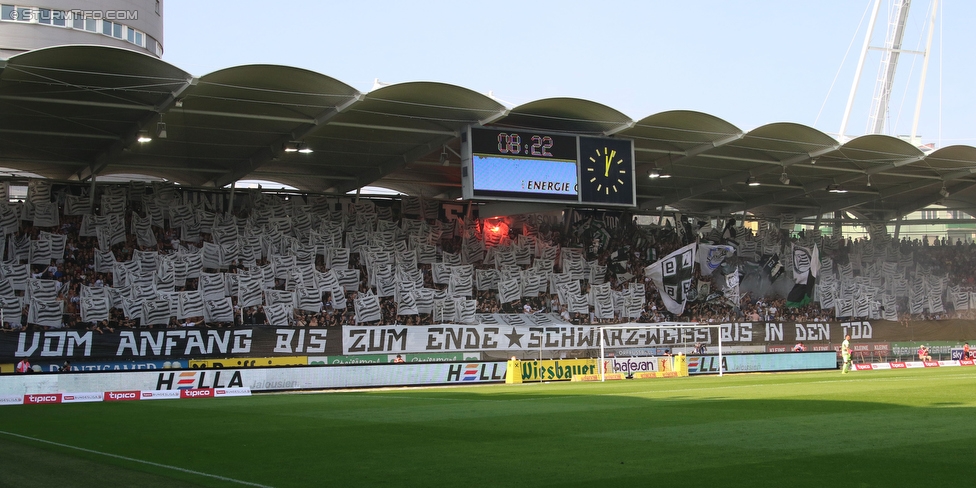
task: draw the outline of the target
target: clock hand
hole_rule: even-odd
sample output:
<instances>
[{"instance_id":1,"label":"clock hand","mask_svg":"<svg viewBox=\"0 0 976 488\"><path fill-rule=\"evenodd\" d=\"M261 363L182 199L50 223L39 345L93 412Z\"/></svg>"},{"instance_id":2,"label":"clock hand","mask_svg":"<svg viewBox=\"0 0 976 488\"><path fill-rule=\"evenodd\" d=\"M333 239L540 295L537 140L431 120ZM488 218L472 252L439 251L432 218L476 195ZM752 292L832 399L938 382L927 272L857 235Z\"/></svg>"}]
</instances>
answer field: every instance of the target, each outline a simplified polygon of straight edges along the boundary
<instances>
[{"instance_id":1,"label":"clock hand","mask_svg":"<svg viewBox=\"0 0 976 488\"><path fill-rule=\"evenodd\" d=\"M606 156L605 171L605 177L609 177L609 172L611 164L610 157L609 155Z\"/></svg>"}]
</instances>

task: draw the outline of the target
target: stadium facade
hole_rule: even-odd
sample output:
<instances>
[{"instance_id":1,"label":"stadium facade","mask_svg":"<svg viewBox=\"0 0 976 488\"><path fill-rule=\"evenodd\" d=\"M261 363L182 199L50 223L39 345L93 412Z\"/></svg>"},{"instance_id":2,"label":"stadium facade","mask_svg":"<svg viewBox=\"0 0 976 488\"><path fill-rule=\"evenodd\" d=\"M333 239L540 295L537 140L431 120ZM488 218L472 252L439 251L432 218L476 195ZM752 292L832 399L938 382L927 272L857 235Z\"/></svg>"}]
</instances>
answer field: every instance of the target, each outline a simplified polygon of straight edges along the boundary
<instances>
[{"instance_id":1,"label":"stadium facade","mask_svg":"<svg viewBox=\"0 0 976 488\"><path fill-rule=\"evenodd\" d=\"M3 2L0 7L0 59L5 59L20 53L52 46L75 44L99 45L130 49L160 58L163 53L163 0L26 0L21 3Z\"/></svg>"}]
</instances>

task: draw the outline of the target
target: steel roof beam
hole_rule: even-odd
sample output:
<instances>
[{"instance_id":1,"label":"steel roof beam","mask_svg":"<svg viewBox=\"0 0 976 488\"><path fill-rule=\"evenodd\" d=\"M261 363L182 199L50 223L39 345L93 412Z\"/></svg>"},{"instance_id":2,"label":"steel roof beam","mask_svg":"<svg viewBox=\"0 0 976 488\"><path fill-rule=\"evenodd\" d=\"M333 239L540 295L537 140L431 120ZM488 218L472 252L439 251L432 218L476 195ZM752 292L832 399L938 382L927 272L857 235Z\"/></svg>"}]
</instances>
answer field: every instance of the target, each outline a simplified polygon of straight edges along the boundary
<instances>
[{"instance_id":1,"label":"steel roof beam","mask_svg":"<svg viewBox=\"0 0 976 488\"><path fill-rule=\"evenodd\" d=\"M355 183L351 185L341 185L337 186L339 193L344 193L351 190L377 182L387 175L403 168L417 159L424 156L441 147L456 136L453 133L448 136L437 138L424 144L419 145L408 151L401 157L392 158L367 171L360 173Z\"/></svg>"},{"instance_id":2,"label":"steel roof beam","mask_svg":"<svg viewBox=\"0 0 976 488\"><path fill-rule=\"evenodd\" d=\"M125 149L135 143L140 132L159 120L159 115L164 112L175 103L179 96L192 86L197 84L198 78L190 76L182 83L179 88L173 91L159 104L149 108L151 112L143 117L122 137L103 151L84 169L74 175L81 181L85 181L100 173L105 167L114 162Z\"/></svg>"},{"instance_id":3,"label":"steel roof beam","mask_svg":"<svg viewBox=\"0 0 976 488\"><path fill-rule=\"evenodd\" d=\"M894 210L896 216L902 216L920 209L946 198L937 193L937 194L917 200ZM950 196L954 193L958 193L973 187L976 186L976 182L968 182L955 185L946 188ZM942 222L946 222L944 219Z\"/></svg>"},{"instance_id":4,"label":"steel roof beam","mask_svg":"<svg viewBox=\"0 0 976 488\"><path fill-rule=\"evenodd\" d=\"M280 157L284 154L283 145L289 142L303 139L321 126L326 124L333 118L364 98L363 94L357 92L344 102L334 107L330 107L320 113L314 118L301 123L302 124L289 134L280 138L268 147L260 149L249 158L241 163L238 168L228 172L212 181L212 185L219 188L236 181L251 173L267 163Z\"/></svg>"},{"instance_id":5,"label":"steel roof beam","mask_svg":"<svg viewBox=\"0 0 976 488\"><path fill-rule=\"evenodd\" d=\"M757 167L728 176L697 187L689 187L686 194L683 190L675 190L671 199L665 198L664 205L672 205L684 199L693 198L737 184L750 177L768 173L786 166L795 164L812 159L833 151L841 146L838 144L809 153L801 154L779 162L761 161L766 167Z\"/></svg>"}]
</instances>

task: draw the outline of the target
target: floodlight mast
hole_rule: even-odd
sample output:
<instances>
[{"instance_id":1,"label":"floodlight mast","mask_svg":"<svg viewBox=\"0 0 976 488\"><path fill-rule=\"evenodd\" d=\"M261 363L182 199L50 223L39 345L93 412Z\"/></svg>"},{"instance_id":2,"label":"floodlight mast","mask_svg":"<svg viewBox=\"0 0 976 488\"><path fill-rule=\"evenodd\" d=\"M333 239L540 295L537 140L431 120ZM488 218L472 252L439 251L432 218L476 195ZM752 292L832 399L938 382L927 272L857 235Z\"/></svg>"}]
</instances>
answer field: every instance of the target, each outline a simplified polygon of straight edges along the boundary
<instances>
[{"instance_id":1,"label":"floodlight mast","mask_svg":"<svg viewBox=\"0 0 976 488\"><path fill-rule=\"evenodd\" d=\"M889 110L891 92L899 59L902 53L923 55L923 62L916 100L913 122L909 143L916 145L917 129L928 66L929 57L938 9L938 0L933 0L925 50L921 52L901 49L912 0L896 0L883 47L874 47L870 46L874 28L877 23L881 0L875 0L854 78L842 119L838 137L843 140L846 136L847 127L868 51L873 49L882 51L879 73L872 99L868 121L867 134L883 134Z\"/></svg>"}]
</instances>

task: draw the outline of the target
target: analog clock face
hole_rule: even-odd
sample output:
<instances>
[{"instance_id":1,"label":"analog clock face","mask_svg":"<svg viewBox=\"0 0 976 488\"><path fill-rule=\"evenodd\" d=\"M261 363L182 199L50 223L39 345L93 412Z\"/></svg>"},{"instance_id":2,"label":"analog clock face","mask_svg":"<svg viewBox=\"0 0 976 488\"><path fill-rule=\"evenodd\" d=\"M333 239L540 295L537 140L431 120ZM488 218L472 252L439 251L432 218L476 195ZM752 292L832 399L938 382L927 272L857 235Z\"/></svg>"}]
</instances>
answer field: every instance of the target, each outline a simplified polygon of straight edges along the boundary
<instances>
[{"instance_id":1,"label":"analog clock face","mask_svg":"<svg viewBox=\"0 0 976 488\"><path fill-rule=\"evenodd\" d=\"M633 205L634 201L633 172L631 141L614 139L598 139L580 137L581 171L580 180L583 202L604 203L623 205Z\"/></svg>"}]
</instances>

